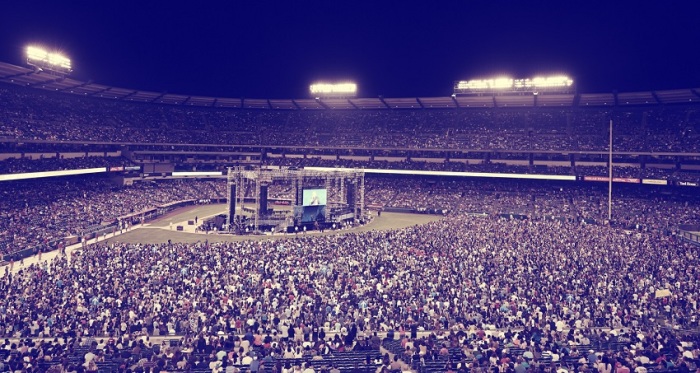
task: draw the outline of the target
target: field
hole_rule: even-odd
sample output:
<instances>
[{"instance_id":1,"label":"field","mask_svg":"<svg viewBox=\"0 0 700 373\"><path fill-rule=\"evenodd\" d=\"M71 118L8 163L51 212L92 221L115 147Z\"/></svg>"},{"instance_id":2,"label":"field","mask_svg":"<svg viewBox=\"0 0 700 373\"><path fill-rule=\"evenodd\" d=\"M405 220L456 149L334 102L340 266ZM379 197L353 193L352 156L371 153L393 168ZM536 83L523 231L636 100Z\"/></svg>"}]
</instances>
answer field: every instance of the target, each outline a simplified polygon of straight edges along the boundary
<instances>
[{"instance_id":1,"label":"field","mask_svg":"<svg viewBox=\"0 0 700 373\"><path fill-rule=\"evenodd\" d=\"M224 213L226 209L226 204L212 205L196 206L179 209L145 225L123 234L108 238L107 242L114 241L132 243L164 243L168 241L189 243L206 240L213 242L268 239L275 238L291 238L295 235L278 235L242 236L180 232L169 229L172 221L173 227L184 224L187 220L194 220L195 217L201 218ZM402 228L418 224L423 224L440 219L440 216L418 214L390 213L385 212L380 216L376 216L372 222L364 226L349 230L343 230L307 233L316 235L321 234L340 234L350 232L358 232L372 230L381 230Z\"/></svg>"}]
</instances>

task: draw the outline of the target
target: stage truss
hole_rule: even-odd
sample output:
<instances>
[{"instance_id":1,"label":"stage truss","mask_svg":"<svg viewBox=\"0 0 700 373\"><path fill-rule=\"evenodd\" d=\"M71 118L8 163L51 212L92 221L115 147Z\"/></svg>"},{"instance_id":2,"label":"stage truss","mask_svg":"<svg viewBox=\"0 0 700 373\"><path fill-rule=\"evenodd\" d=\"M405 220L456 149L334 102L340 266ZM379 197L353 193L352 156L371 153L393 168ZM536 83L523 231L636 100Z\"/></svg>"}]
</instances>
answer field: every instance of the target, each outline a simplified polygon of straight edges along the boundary
<instances>
[{"instance_id":1,"label":"stage truss","mask_svg":"<svg viewBox=\"0 0 700 373\"><path fill-rule=\"evenodd\" d=\"M365 182L363 169L349 169L325 171L297 169L256 168L247 170L245 166L229 167L227 182L227 211L231 211L232 201L242 209L246 199L251 200L251 196L246 197L246 190L253 188L252 199L256 208L253 214L253 230L258 231L260 226L270 224L263 217L260 210L261 198L261 188L264 184L269 186L278 183L292 184L294 191L294 197L293 206L301 205L304 186L320 186L318 182L322 181L328 193L327 206L333 208L346 207L352 211L352 218L357 221L361 219L365 211ZM350 183L354 185L352 206L348 205L347 190ZM294 212L290 211L285 217L286 221L294 221ZM226 224L230 224L240 213L236 212L233 219L227 214ZM235 187L235 202L230 198L233 187Z\"/></svg>"}]
</instances>

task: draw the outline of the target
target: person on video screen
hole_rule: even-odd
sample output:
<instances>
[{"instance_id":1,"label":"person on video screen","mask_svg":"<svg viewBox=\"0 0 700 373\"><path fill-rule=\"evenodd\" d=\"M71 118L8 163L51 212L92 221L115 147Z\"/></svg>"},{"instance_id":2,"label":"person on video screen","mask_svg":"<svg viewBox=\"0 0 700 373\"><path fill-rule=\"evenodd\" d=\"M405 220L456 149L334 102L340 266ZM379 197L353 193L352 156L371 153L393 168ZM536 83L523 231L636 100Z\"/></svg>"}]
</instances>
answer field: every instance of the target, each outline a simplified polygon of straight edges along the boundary
<instances>
[{"instance_id":1,"label":"person on video screen","mask_svg":"<svg viewBox=\"0 0 700 373\"><path fill-rule=\"evenodd\" d=\"M313 191L311 195L311 199L310 204L311 206L320 205L320 201L318 195L316 191Z\"/></svg>"}]
</instances>

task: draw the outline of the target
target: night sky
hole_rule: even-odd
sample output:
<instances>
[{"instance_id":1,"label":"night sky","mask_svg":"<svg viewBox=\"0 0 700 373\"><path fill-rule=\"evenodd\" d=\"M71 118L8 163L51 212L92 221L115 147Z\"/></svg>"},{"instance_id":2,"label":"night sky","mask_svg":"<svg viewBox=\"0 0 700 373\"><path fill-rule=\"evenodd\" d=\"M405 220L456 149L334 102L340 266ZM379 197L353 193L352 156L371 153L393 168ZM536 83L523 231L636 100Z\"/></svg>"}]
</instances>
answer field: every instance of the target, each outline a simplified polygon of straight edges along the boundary
<instances>
[{"instance_id":1,"label":"night sky","mask_svg":"<svg viewBox=\"0 0 700 373\"><path fill-rule=\"evenodd\" d=\"M450 95L455 80L508 75L516 79L540 74L566 73L575 79L579 92L637 91L700 87L700 2L696 1L429 1L186 1L44 1L12 0L0 2L0 61L23 64L23 46L34 43L61 50L73 60L74 78L119 87L160 92L226 97L267 98L307 98L309 84L318 80L355 80L361 97L421 97Z\"/></svg>"}]
</instances>

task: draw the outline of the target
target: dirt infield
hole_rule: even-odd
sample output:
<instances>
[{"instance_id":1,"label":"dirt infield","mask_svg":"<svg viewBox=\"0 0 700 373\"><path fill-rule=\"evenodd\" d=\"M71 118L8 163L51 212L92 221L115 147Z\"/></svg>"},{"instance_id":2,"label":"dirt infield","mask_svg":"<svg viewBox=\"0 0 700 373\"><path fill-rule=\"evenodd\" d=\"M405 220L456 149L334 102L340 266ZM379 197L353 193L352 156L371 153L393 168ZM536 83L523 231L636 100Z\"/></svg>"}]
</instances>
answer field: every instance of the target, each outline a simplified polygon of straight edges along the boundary
<instances>
[{"instance_id":1,"label":"dirt infield","mask_svg":"<svg viewBox=\"0 0 700 373\"><path fill-rule=\"evenodd\" d=\"M224 204L210 205L188 207L177 210L158 219L145 226L117 236L108 238L106 242L145 243L164 243L170 240L174 242L190 243L207 240L213 242L290 238L296 237L292 235L273 235L243 236L195 233L180 232L170 229L170 224L176 225L198 217L200 220L206 217L224 213L226 208L225 203ZM370 224L352 229L320 232L310 232L306 235L333 234L338 234L376 230L396 229L419 224L423 224L441 219L440 216L430 215L399 213L385 213L378 217L376 216Z\"/></svg>"}]
</instances>

